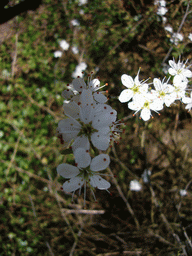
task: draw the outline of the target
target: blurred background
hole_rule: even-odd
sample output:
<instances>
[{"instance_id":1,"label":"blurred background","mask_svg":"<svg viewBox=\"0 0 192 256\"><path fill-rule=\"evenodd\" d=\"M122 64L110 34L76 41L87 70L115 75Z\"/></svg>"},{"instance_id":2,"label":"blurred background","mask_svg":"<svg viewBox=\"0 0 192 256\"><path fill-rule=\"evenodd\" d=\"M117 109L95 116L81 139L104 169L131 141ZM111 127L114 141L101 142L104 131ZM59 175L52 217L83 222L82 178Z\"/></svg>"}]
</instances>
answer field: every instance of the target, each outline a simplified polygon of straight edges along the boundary
<instances>
[{"instance_id":1,"label":"blurred background","mask_svg":"<svg viewBox=\"0 0 192 256\"><path fill-rule=\"evenodd\" d=\"M9 255L84 255L88 256L137 255L192 255L192 127L191 113L186 111L184 105L179 102L161 111L161 115L154 113L153 118L146 123L137 116L132 117L133 112L127 108L127 103L121 104L117 98L124 87L121 82L121 74L127 74L135 77L140 67L140 80L149 78L151 83L155 77L162 79L167 74L168 60L175 58L192 63L192 1L167 1L89 0L43 0L30 7L25 0L25 8L17 15L6 21L2 19L0 29L0 155L0 256ZM71 194L62 192L60 188L65 180L57 175L56 168L61 163L74 164L73 154L63 155L60 140L55 136L58 122L64 118L62 107L63 100L61 94L77 75L85 77L91 72L100 79L102 85L108 83L109 103L118 113L118 119L126 118L125 130L120 141L109 149L111 163L107 179L111 183L110 194L105 191L95 190L97 201L95 202L90 191L87 191L86 208L83 208L83 196L74 195L74 203L71 202ZM24 2L15 0L2 2L0 13L9 13L9 9Z\"/></svg>"}]
</instances>

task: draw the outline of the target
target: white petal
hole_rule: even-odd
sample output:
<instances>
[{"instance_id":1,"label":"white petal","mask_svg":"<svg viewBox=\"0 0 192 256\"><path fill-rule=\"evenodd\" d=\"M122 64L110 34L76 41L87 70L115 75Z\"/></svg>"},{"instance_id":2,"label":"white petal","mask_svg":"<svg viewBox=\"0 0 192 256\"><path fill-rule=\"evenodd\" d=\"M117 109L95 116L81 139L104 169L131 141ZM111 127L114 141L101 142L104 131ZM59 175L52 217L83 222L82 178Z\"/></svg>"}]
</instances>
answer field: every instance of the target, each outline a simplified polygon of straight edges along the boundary
<instances>
[{"instance_id":1,"label":"white petal","mask_svg":"<svg viewBox=\"0 0 192 256\"><path fill-rule=\"evenodd\" d=\"M141 118L145 121L148 121L150 119L151 113L150 109L144 108L143 110L142 108L141 115L140 114Z\"/></svg>"},{"instance_id":2,"label":"white petal","mask_svg":"<svg viewBox=\"0 0 192 256\"><path fill-rule=\"evenodd\" d=\"M93 96L94 96L94 98L98 103L102 103L102 104L107 102L107 100L108 100L106 96L104 96L102 92L95 92Z\"/></svg>"},{"instance_id":3,"label":"white petal","mask_svg":"<svg viewBox=\"0 0 192 256\"><path fill-rule=\"evenodd\" d=\"M68 118L60 121L59 120L58 127L58 131L61 133L74 133L74 135L79 133L80 129L81 129L81 125L76 121L74 119Z\"/></svg>"},{"instance_id":4,"label":"white petal","mask_svg":"<svg viewBox=\"0 0 192 256\"><path fill-rule=\"evenodd\" d=\"M124 73L121 77L122 84L128 88L129 88L133 87L134 83L134 82L131 76L129 76L125 74Z\"/></svg>"},{"instance_id":5,"label":"white petal","mask_svg":"<svg viewBox=\"0 0 192 256\"><path fill-rule=\"evenodd\" d=\"M64 183L63 186L63 190L66 192L71 192L75 191L80 188L81 188L84 183L84 179L81 177L77 176L77 177L72 178Z\"/></svg>"},{"instance_id":6,"label":"white petal","mask_svg":"<svg viewBox=\"0 0 192 256\"><path fill-rule=\"evenodd\" d=\"M90 177L90 185L97 188L101 190L105 190L109 188L111 186L109 182L102 178L102 177L98 175L94 175Z\"/></svg>"},{"instance_id":7,"label":"white petal","mask_svg":"<svg viewBox=\"0 0 192 256\"><path fill-rule=\"evenodd\" d=\"M103 134L100 133L100 132L96 132L91 135L91 140L93 144L96 148L100 150L105 150L103 151L107 150L108 146L109 147L110 138L109 135Z\"/></svg>"},{"instance_id":8,"label":"white petal","mask_svg":"<svg viewBox=\"0 0 192 256\"><path fill-rule=\"evenodd\" d=\"M79 118L80 107L73 101L68 102L70 103L65 103L64 101L63 106L65 115L72 117L76 119Z\"/></svg>"},{"instance_id":9,"label":"white petal","mask_svg":"<svg viewBox=\"0 0 192 256\"><path fill-rule=\"evenodd\" d=\"M89 89L83 89L81 94L80 97L81 106L83 107L86 106L93 104L93 98L92 91Z\"/></svg>"},{"instance_id":10,"label":"white petal","mask_svg":"<svg viewBox=\"0 0 192 256\"><path fill-rule=\"evenodd\" d=\"M129 89L126 89L122 91L119 97L120 98L118 98L121 103L128 102L133 96L133 91Z\"/></svg>"},{"instance_id":11,"label":"white petal","mask_svg":"<svg viewBox=\"0 0 192 256\"><path fill-rule=\"evenodd\" d=\"M73 152L78 148L86 148L84 149L89 150L90 148L89 140L88 139L85 135L82 135L77 137L72 145L72 148Z\"/></svg>"},{"instance_id":12,"label":"white petal","mask_svg":"<svg viewBox=\"0 0 192 256\"><path fill-rule=\"evenodd\" d=\"M83 123L87 124L91 122L92 120L93 111L93 107L91 105L87 105L87 106L80 107L80 119Z\"/></svg>"},{"instance_id":13,"label":"white petal","mask_svg":"<svg viewBox=\"0 0 192 256\"><path fill-rule=\"evenodd\" d=\"M110 159L108 155L106 154L101 154L93 158L90 165L90 169L93 171L99 171L104 170L108 167L110 163Z\"/></svg>"},{"instance_id":14,"label":"white petal","mask_svg":"<svg viewBox=\"0 0 192 256\"><path fill-rule=\"evenodd\" d=\"M100 81L98 79L94 79L89 82L89 87L92 91L96 91L99 87L100 85Z\"/></svg>"},{"instance_id":15,"label":"white petal","mask_svg":"<svg viewBox=\"0 0 192 256\"><path fill-rule=\"evenodd\" d=\"M78 168L69 164L60 164L57 168L57 170L58 174L65 178L71 178L76 176L80 173Z\"/></svg>"},{"instance_id":16,"label":"white petal","mask_svg":"<svg viewBox=\"0 0 192 256\"><path fill-rule=\"evenodd\" d=\"M157 91L162 89L162 84L160 80L156 78L154 78L153 81L154 86Z\"/></svg>"},{"instance_id":17,"label":"white petal","mask_svg":"<svg viewBox=\"0 0 192 256\"><path fill-rule=\"evenodd\" d=\"M136 180L132 180L130 183L130 190L135 191L140 191L142 189L142 185Z\"/></svg>"},{"instance_id":18,"label":"white petal","mask_svg":"<svg viewBox=\"0 0 192 256\"><path fill-rule=\"evenodd\" d=\"M72 82L74 89L78 91L79 92L80 92L84 89L86 89L87 85L86 87L86 83L85 83L83 78L75 78Z\"/></svg>"},{"instance_id":19,"label":"white petal","mask_svg":"<svg viewBox=\"0 0 192 256\"><path fill-rule=\"evenodd\" d=\"M75 161L77 164L78 168L85 168L89 166L91 162L91 158L88 152L87 153L85 148L77 148L74 152Z\"/></svg>"}]
</instances>

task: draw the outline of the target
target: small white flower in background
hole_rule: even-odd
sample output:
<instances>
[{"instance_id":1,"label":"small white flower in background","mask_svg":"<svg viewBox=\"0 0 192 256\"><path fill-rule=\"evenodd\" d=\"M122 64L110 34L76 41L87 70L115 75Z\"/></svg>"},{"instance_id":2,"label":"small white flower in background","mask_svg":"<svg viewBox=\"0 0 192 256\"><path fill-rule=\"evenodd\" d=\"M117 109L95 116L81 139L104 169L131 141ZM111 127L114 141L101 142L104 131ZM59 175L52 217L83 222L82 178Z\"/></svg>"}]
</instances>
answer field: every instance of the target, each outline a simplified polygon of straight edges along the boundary
<instances>
[{"instance_id":1,"label":"small white flower in background","mask_svg":"<svg viewBox=\"0 0 192 256\"><path fill-rule=\"evenodd\" d=\"M100 86L100 81L97 79L92 79L92 73L89 77L88 75L88 81L87 86L84 80L84 79L79 77L74 79L71 86L72 90L70 90L70 85L69 88L63 92L62 91L62 96L75 101L77 104L78 102L82 103L80 98L78 94L81 94L83 90L90 90L92 93L95 103L105 103L107 102L107 98L103 93L105 92L98 92L101 88L107 85L107 84ZM78 92L77 93L73 93L72 91ZM75 98L74 96L76 94Z\"/></svg>"},{"instance_id":2,"label":"small white flower in background","mask_svg":"<svg viewBox=\"0 0 192 256\"><path fill-rule=\"evenodd\" d=\"M168 25L164 27L165 30L171 33L173 33L173 28L169 25Z\"/></svg>"},{"instance_id":3,"label":"small white flower in background","mask_svg":"<svg viewBox=\"0 0 192 256\"><path fill-rule=\"evenodd\" d=\"M54 53L54 57L57 58L61 57L62 56L62 52L60 51L55 51Z\"/></svg>"},{"instance_id":4,"label":"small white flower in background","mask_svg":"<svg viewBox=\"0 0 192 256\"><path fill-rule=\"evenodd\" d=\"M121 80L124 86L125 86L129 89L124 89L121 93L119 97L119 101L123 103L126 102L128 102L131 98L135 99L142 94L143 94L147 93L148 89L148 84L145 83L145 81L140 82L139 79L139 70L137 75L133 81L133 79L132 77L125 74L121 76Z\"/></svg>"},{"instance_id":5,"label":"small white flower in background","mask_svg":"<svg viewBox=\"0 0 192 256\"><path fill-rule=\"evenodd\" d=\"M140 191L142 189L142 185L136 180L132 180L130 183L130 190L133 191Z\"/></svg>"},{"instance_id":6,"label":"small white flower in background","mask_svg":"<svg viewBox=\"0 0 192 256\"><path fill-rule=\"evenodd\" d=\"M170 41L176 45L178 45L179 42L184 40L182 39L184 38L182 34L180 33L173 33L171 39L170 37Z\"/></svg>"},{"instance_id":7,"label":"small white flower in background","mask_svg":"<svg viewBox=\"0 0 192 256\"><path fill-rule=\"evenodd\" d=\"M72 25L75 26L79 26L80 24L78 20L76 19L72 19L74 20L71 20Z\"/></svg>"},{"instance_id":8,"label":"small white flower in background","mask_svg":"<svg viewBox=\"0 0 192 256\"><path fill-rule=\"evenodd\" d=\"M150 179L151 171L147 169L145 169L142 175L143 181L145 183L149 183L150 181Z\"/></svg>"},{"instance_id":9,"label":"small white flower in background","mask_svg":"<svg viewBox=\"0 0 192 256\"><path fill-rule=\"evenodd\" d=\"M166 5L166 1L164 0L155 0L154 3L154 5L159 5L165 7Z\"/></svg>"},{"instance_id":10,"label":"small white flower in background","mask_svg":"<svg viewBox=\"0 0 192 256\"><path fill-rule=\"evenodd\" d=\"M192 33L190 33L188 37L190 40L191 42L192 40Z\"/></svg>"},{"instance_id":11,"label":"small white flower in background","mask_svg":"<svg viewBox=\"0 0 192 256\"><path fill-rule=\"evenodd\" d=\"M182 190L181 188L180 193L181 196L186 196L187 195L187 191L186 190Z\"/></svg>"},{"instance_id":12,"label":"small white flower in background","mask_svg":"<svg viewBox=\"0 0 192 256\"><path fill-rule=\"evenodd\" d=\"M60 47L65 51L67 51L68 50L70 45L68 44L66 40L61 40L59 43Z\"/></svg>"},{"instance_id":13,"label":"small white flower in background","mask_svg":"<svg viewBox=\"0 0 192 256\"><path fill-rule=\"evenodd\" d=\"M162 6L160 6L159 8L158 6L157 13L159 16L164 16L167 12L168 11L167 8L166 8Z\"/></svg>"},{"instance_id":14,"label":"small white flower in background","mask_svg":"<svg viewBox=\"0 0 192 256\"><path fill-rule=\"evenodd\" d=\"M184 81L186 78L190 78L192 77L192 73L189 69L189 67L186 67L187 60L185 63L184 63L179 60L177 64L175 61L176 60L169 60L169 64L171 67L168 71L170 75L174 76L178 76L182 78Z\"/></svg>"},{"instance_id":15,"label":"small white flower in background","mask_svg":"<svg viewBox=\"0 0 192 256\"><path fill-rule=\"evenodd\" d=\"M186 109L191 110L192 108L192 91L190 94L190 97L185 97L185 95L182 99L182 102L186 104L187 104L185 108Z\"/></svg>"},{"instance_id":16,"label":"small white flower in background","mask_svg":"<svg viewBox=\"0 0 192 256\"><path fill-rule=\"evenodd\" d=\"M72 51L74 54L78 54L79 52L78 48L75 46L72 47Z\"/></svg>"},{"instance_id":17,"label":"small white flower in background","mask_svg":"<svg viewBox=\"0 0 192 256\"><path fill-rule=\"evenodd\" d=\"M80 62L82 63L79 63L76 67L75 71L72 73L72 77L75 78L79 76L79 77L83 77L82 71L83 71L87 68L87 64L84 62Z\"/></svg>"},{"instance_id":18,"label":"small white flower in background","mask_svg":"<svg viewBox=\"0 0 192 256\"><path fill-rule=\"evenodd\" d=\"M99 172L106 169L109 165L110 163L110 159L108 155L106 154L101 154L91 159L90 155L86 151L84 148L77 148L74 153L75 161L77 165L77 167L69 164L60 164L57 168L57 170L58 174L65 178L69 180L64 183L63 186L63 190L66 192L74 192L79 189L81 190L81 187L84 186L84 203L85 205L86 189L87 183L90 187L93 192L92 188L97 188L101 190L106 190L111 186L110 183L101 177Z\"/></svg>"},{"instance_id":19,"label":"small white flower in background","mask_svg":"<svg viewBox=\"0 0 192 256\"><path fill-rule=\"evenodd\" d=\"M86 0L79 0L79 1L78 5L81 6L85 4L87 4L88 1Z\"/></svg>"}]
</instances>

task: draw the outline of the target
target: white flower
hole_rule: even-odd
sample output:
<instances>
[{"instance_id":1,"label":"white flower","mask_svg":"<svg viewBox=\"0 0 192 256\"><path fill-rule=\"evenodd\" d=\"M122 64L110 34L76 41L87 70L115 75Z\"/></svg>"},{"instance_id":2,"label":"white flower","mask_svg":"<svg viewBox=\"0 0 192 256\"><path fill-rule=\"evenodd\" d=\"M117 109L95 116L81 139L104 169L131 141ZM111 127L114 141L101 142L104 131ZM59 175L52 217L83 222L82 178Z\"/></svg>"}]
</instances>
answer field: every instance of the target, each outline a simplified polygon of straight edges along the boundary
<instances>
[{"instance_id":1,"label":"white flower","mask_svg":"<svg viewBox=\"0 0 192 256\"><path fill-rule=\"evenodd\" d=\"M78 48L75 46L72 47L72 51L74 54L78 54L79 52Z\"/></svg>"},{"instance_id":2,"label":"white flower","mask_svg":"<svg viewBox=\"0 0 192 256\"><path fill-rule=\"evenodd\" d=\"M130 183L130 190L133 191L140 191L142 189L142 185L136 180L132 180Z\"/></svg>"},{"instance_id":3,"label":"white flower","mask_svg":"<svg viewBox=\"0 0 192 256\"><path fill-rule=\"evenodd\" d=\"M75 78L79 76L80 77L82 77L83 76L82 71L86 69L87 68L87 64L84 62L80 62L82 63L79 63L76 67L75 71L72 73L72 77Z\"/></svg>"},{"instance_id":4,"label":"white flower","mask_svg":"<svg viewBox=\"0 0 192 256\"><path fill-rule=\"evenodd\" d=\"M187 195L187 191L182 189L180 191L180 195L182 196L186 196Z\"/></svg>"},{"instance_id":5,"label":"white flower","mask_svg":"<svg viewBox=\"0 0 192 256\"><path fill-rule=\"evenodd\" d=\"M108 155L106 154L101 154L95 157L91 160L91 158L84 148L78 148L74 153L76 164L77 162L77 167L69 164L60 164L57 168L57 170L58 174L65 178L69 180L64 183L63 186L63 190L66 192L74 192L78 189L82 189L81 188L83 185L85 190L84 193L84 199L85 201L86 191L86 184L87 184L92 188L97 188L101 190L106 190L110 187L110 183L104 179L99 175L99 172L106 169L109 165L110 163L110 159Z\"/></svg>"},{"instance_id":6,"label":"white flower","mask_svg":"<svg viewBox=\"0 0 192 256\"><path fill-rule=\"evenodd\" d=\"M163 16L165 15L168 10L166 10L168 9L162 6L160 6L159 8L158 6L157 13L158 15Z\"/></svg>"},{"instance_id":7,"label":"white flower","mask_svg":"<svg viewBox=\"0 0 192 256\"><path fill-rule=\"evenodd\" d=\"M67 51L68 50L70 45L66 42L68 41L62 40L59 42L60 47L65 51Z\"/></svg>"},{"instance_id":8,"label":"white flower","mask_svg":"<svg viewBox=\"0 0 192 256\"><path fill-rule=\"evenodd\" d=\"M171 37L170 41L176 45L180 42L178 41L183 41L183 35L180 33L173 33L172 37Z\"/></svg>"},{"instance_id":9,"label":"white flower","mask_svg":"<svg viewBox=\"0 0 192 256\"><path fill-rule=\"evenodd\" d=\"M190 97L185 97L185 95L182 99L182 102L186 104L187 104L185 108L186 109L191 110L192 108L192 91L190 94Z\"/></svg>"},{"instance_id":10,"label":"white flower","mask_svg":"<svg viewBox=\"0 0 192 256\"><path fill-rule=\"evenodd\" d=\"M147 169L145 169L142 175L143 181L145 183L149 183L150 181L150 179L151 171Z\"/></svg>"},{"instance_id":11,"label":"white flower","mask_svg":"<svg viewBox=\"0 0 192 256\"><path fill-rule=\"evenodd\" d=\"M169 25L168 25L164 27L165 30L171 33L173 32L173 28Z\"/></svg>"},{"instance_id":12,"label":"white flower","mask_svg":"<svg viewBox=\"0 0 192 256\"><path fill-rule=\"evenodd\" d=\"M129 108L136 111L134 114L134 115L139 111L141 110L140 116L144 121L148 121L150 119L151 115L151 110L155 111L156 112L163 109L163 105L161 100L157 98L155 94L151 93L148 93L143 96L132 101L133 102L128 103L128 108Z\"/></svg>"},{"instance_id":13,"label":"white flower","mask_svg":"<svg viewBox=\"0 0 192 256\"><path fill-rule=\"evenodd\" d=\"M86 0L79 0L79 4L77 5L81 6L85 4L87 4L88 1Z\"/></svg>"},{"instance_id":14,"label":"white flower","mask_svg":"<svg viewBox=\"0 0 192 256\"><path fill-rule=\"evenodd\" d=\"M192 40L192 33L190 33L188 37L190 40L191 42Z\"/></svg>"},{"instance_id":15,"label":"white flower","mask_svg":"<svg viewBox=\"0 0 192 256\"><path fill-rule=\"evenodd\" d=\"M171 92L169 96L171 98L169 99L172 104L175 100L179 100L183 98L184 98L186 89L187 87L187 82L182 80L183 79L179 76L174 76L173 83L174 87L173 85L173 92Z\"/></svg>"},{"instance_id":16,"label":"white flower","mask_svg":"<svg viewBox=\"0 0 192 256\"><path fill-rule=\"evenodd\" d=\"M72 19L74 20L71 20L72 25L75 26L79 26L80 24L78 20L76 19Z\"/></svg>"},{"instance_id":17,"label":"white flower","mask_svg":"<svg viewBox=\"0 0 192 256\"><path fill-rule=\"evenodd\" d=\"M92 79L92 76L89 76L88 80L88 84L85 83L84 79L79 77L74 79L72 83L72 87L77 93L81 94L83 90L89 90L92 92L94 100L98 103L106 103L107 99L107 97L102 93L104 92L99 92L97 91L106 85L100 87L100 81L97 79ZM62 94L62 96L66 96L67 99L71 99L78 103L78 100L81 104L82 103L77 94L74 99L73 94L73 92L72 92L68 89L69 90L65 90Z\"/></svg>"},{"instance_id":18,"label":"white flower","mask_svg":"<svg viewBox=\"0 0 192 256\"><path fill-rule=\"evenodd\" d=\"M178 61L178 63L175 62L175 60L169 60L169 64L171 67L168 71L170 75L175 76L177 76L181 77L184 81L185 79L186 78L190 78L192 77L192 73L186 66L187 60L185 63Z\"/></svg>"},{"instance_id":19,"label":"white flower","mask_svg":"<svg viewBox=\"0 0 192 256\"><path fill-rule=\"evenodd\" d=\"M76 105L76 109L72 114L79 116L78 120L68 115L73 111L71 108L65 109L64 107L65 114L69 116L69 118L60 121L58 125L57 131L62 135L64 142L68 145L74 140L72 147L73 151L80 147L84 148L89 150L90 146L90 140L94 146L100 150L105 150L109 147L110 139L110 132L111 134L110 126L116 121L117 112L109 106L105 104L99 104L95 106L92 106L92 100L90 91L83 90L81 95L82 97L83 107ZM87 102L87 105L84 103ZM79 111L77 110L79 107Z\"/></svg>"},{"instance_id":20,"label":"white flower","mask_svg":"<svg viewBox=\"0 0 192 256\"><path fill-rule=\"evenodd\" d=\"M120 95L119 97L119 101L123 103L126 102L128 102L131 98L135 99L142 94L143 94L147 93L148 89L148 84L145 83L145 80L144 82L140 82L139 79L139 70L137 75L133 81L132 77L125 74L121 76L121 80L124 86L126 86L128 89L123 90Z\"/></svg>"},{"instance_id":21,"label":"white flower","mask_svg":"<svg viewBox=\"0 0 192 256\"><path fill-rule=\"evenodd\" d=\"M57 58L61 57L62 56L62 52L60 51L55 51L54 53L54 57Z\"/></svg>"},{"instance_id":22,"label":"white flower","mask_svg":"<svg viewBox=\"0 0 192 256\"><path fill-rule=\"evenodd\" d=\"M160 79L154 78L153 82L155 89L156 90L151 90L151 92L155 94L157 98L161 100L163 105L164 102L166 106L169 107L172 102L171 98L170 97L170 92L171 94L174 90L174 87L169 84L163 82L165 81L162 81L161 83Z\"/></svg>"}]
</instances>

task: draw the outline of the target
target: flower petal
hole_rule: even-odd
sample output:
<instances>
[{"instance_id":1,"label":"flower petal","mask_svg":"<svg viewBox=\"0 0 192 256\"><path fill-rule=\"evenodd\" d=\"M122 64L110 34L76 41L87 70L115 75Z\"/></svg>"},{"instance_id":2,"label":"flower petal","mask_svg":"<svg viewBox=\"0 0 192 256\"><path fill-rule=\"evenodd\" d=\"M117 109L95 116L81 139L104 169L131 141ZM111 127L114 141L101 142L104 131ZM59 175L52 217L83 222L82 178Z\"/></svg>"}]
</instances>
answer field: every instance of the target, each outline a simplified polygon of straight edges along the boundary
<instances>
[{"instance_id":1,"label":"flower petal","mask_svg":"<svg viewBox=\"0 0 192 256\"><path fill-rule=\"evenodd\" d=\"M91 158L88 152L87 153L85 148L77 148L74 152L75 161L77 164L79 169L80 168L85 168L89 166L91 162Z\"/></svg>"},{"instance_id":2,"label":"flower petal","mask_svg":"<svg viewBox=\"0 0 192 256\"><path fill-rule=\"evenodd\" d=\"M84 135L79 136L77 137L72 145L72 148L73 152L78 148L86 148L84 149L89 150L90 148L90 144L88 138Z\"/></svg>"},{"instance_id":3,"label":"flower petal","mask_svg":"<svg viewBox=\"0 0 192 256\"><path fill-rule=\"evenodd\" d=\"M84 179L82 177L78 176L73 178L72 178L64 183L63 186L63 190L66 192L71 192L75 191L80 188L81 188L84 183Z\"/></svg>"},{"instance_id":4,"label":"flower petal","mask_svg":"<svg viewBox=\"0 0 192 256\"><path fill-rule=\"evenodd\" d=\"M93 158L90 165L90 169L93 171L99 171L104 170L108 167L110 163L110 159L108 155L106 154L101 154Z\"/></svg>"},{"instance_id":5,"label":"flower petal","mask_svg":"<svg viewBox=\"0 0 192 256\"><path fill-rule=\"evenodd\" d=\"M79 118L80 107L73 101L71 101L67 103L65 102L63 103L63 107L65 115L72 117L76 119Z\"/></svg>"},{"instance_id":6,"label":"flower petal","mask_svg":"<svg viewBox=\"0 0 192 256\"><path fill-rule=\"evenodd\" d=\"M61 164L57 167L57 170L58 174L65 178L71 178L76 176L80 173L78 168L69 164L63 164L65 163Z\"/></svg>"},{"instance_id":7,"label":"flower petal","mask_svg":"<svg viewBox=\"0 0 192 256\"><path fill-rule=\"evenodd\" d=\"M101 190L105 190L109 188L111 185L109 182L104 179L99 175L94 175L90 177L90 185L97 188Z\"/></svg>"},{"instance_id":8,"label":"flower petal","mask_svg":"<svg viewBox=\"0 0 192 256\"><path fill-rule=\"evenodd\" d=\"M101 132L96 132L92 134L91 137L91 141L96 148L100 150L105 150L103 151L107 150L108 146L109 148L110 136L106 134L102 134Z\"/></svg>"},{"instance_id":9,"label":"flower petal","mask_svg":"<svg viewBox=\"0 0 192 256\"><path fill-rule=\"evenodd\" d=\"M128 102L133 96L133 91L129 89L126 89L122 91L119 97L120 98L118 98L121 103Z\"/></svg>"},{"instance_id":10,"label":"flower petal","mask_svg":"<svg viewBox=\"0 0 192 256\"><path fill-rule=\"evenodd\" d=\"M134 82L131 76L129 76L125 74L124 73L121 77L122 84L128 88L129 88L133 87L134 83Z\"/></svg>"},{"instance_id":11,"label":"flower petal","mask_svg":"<svg viewBox=\"0 0 192 256\"><path fill-rule=\"evenodd\" d=\"M86 87L86 83L85 83L83 78L75 78L72 82L74 89L78 91L79 92L80 92L84 89L86 89L87 85Z\"/></svg>"}]
</instances>

